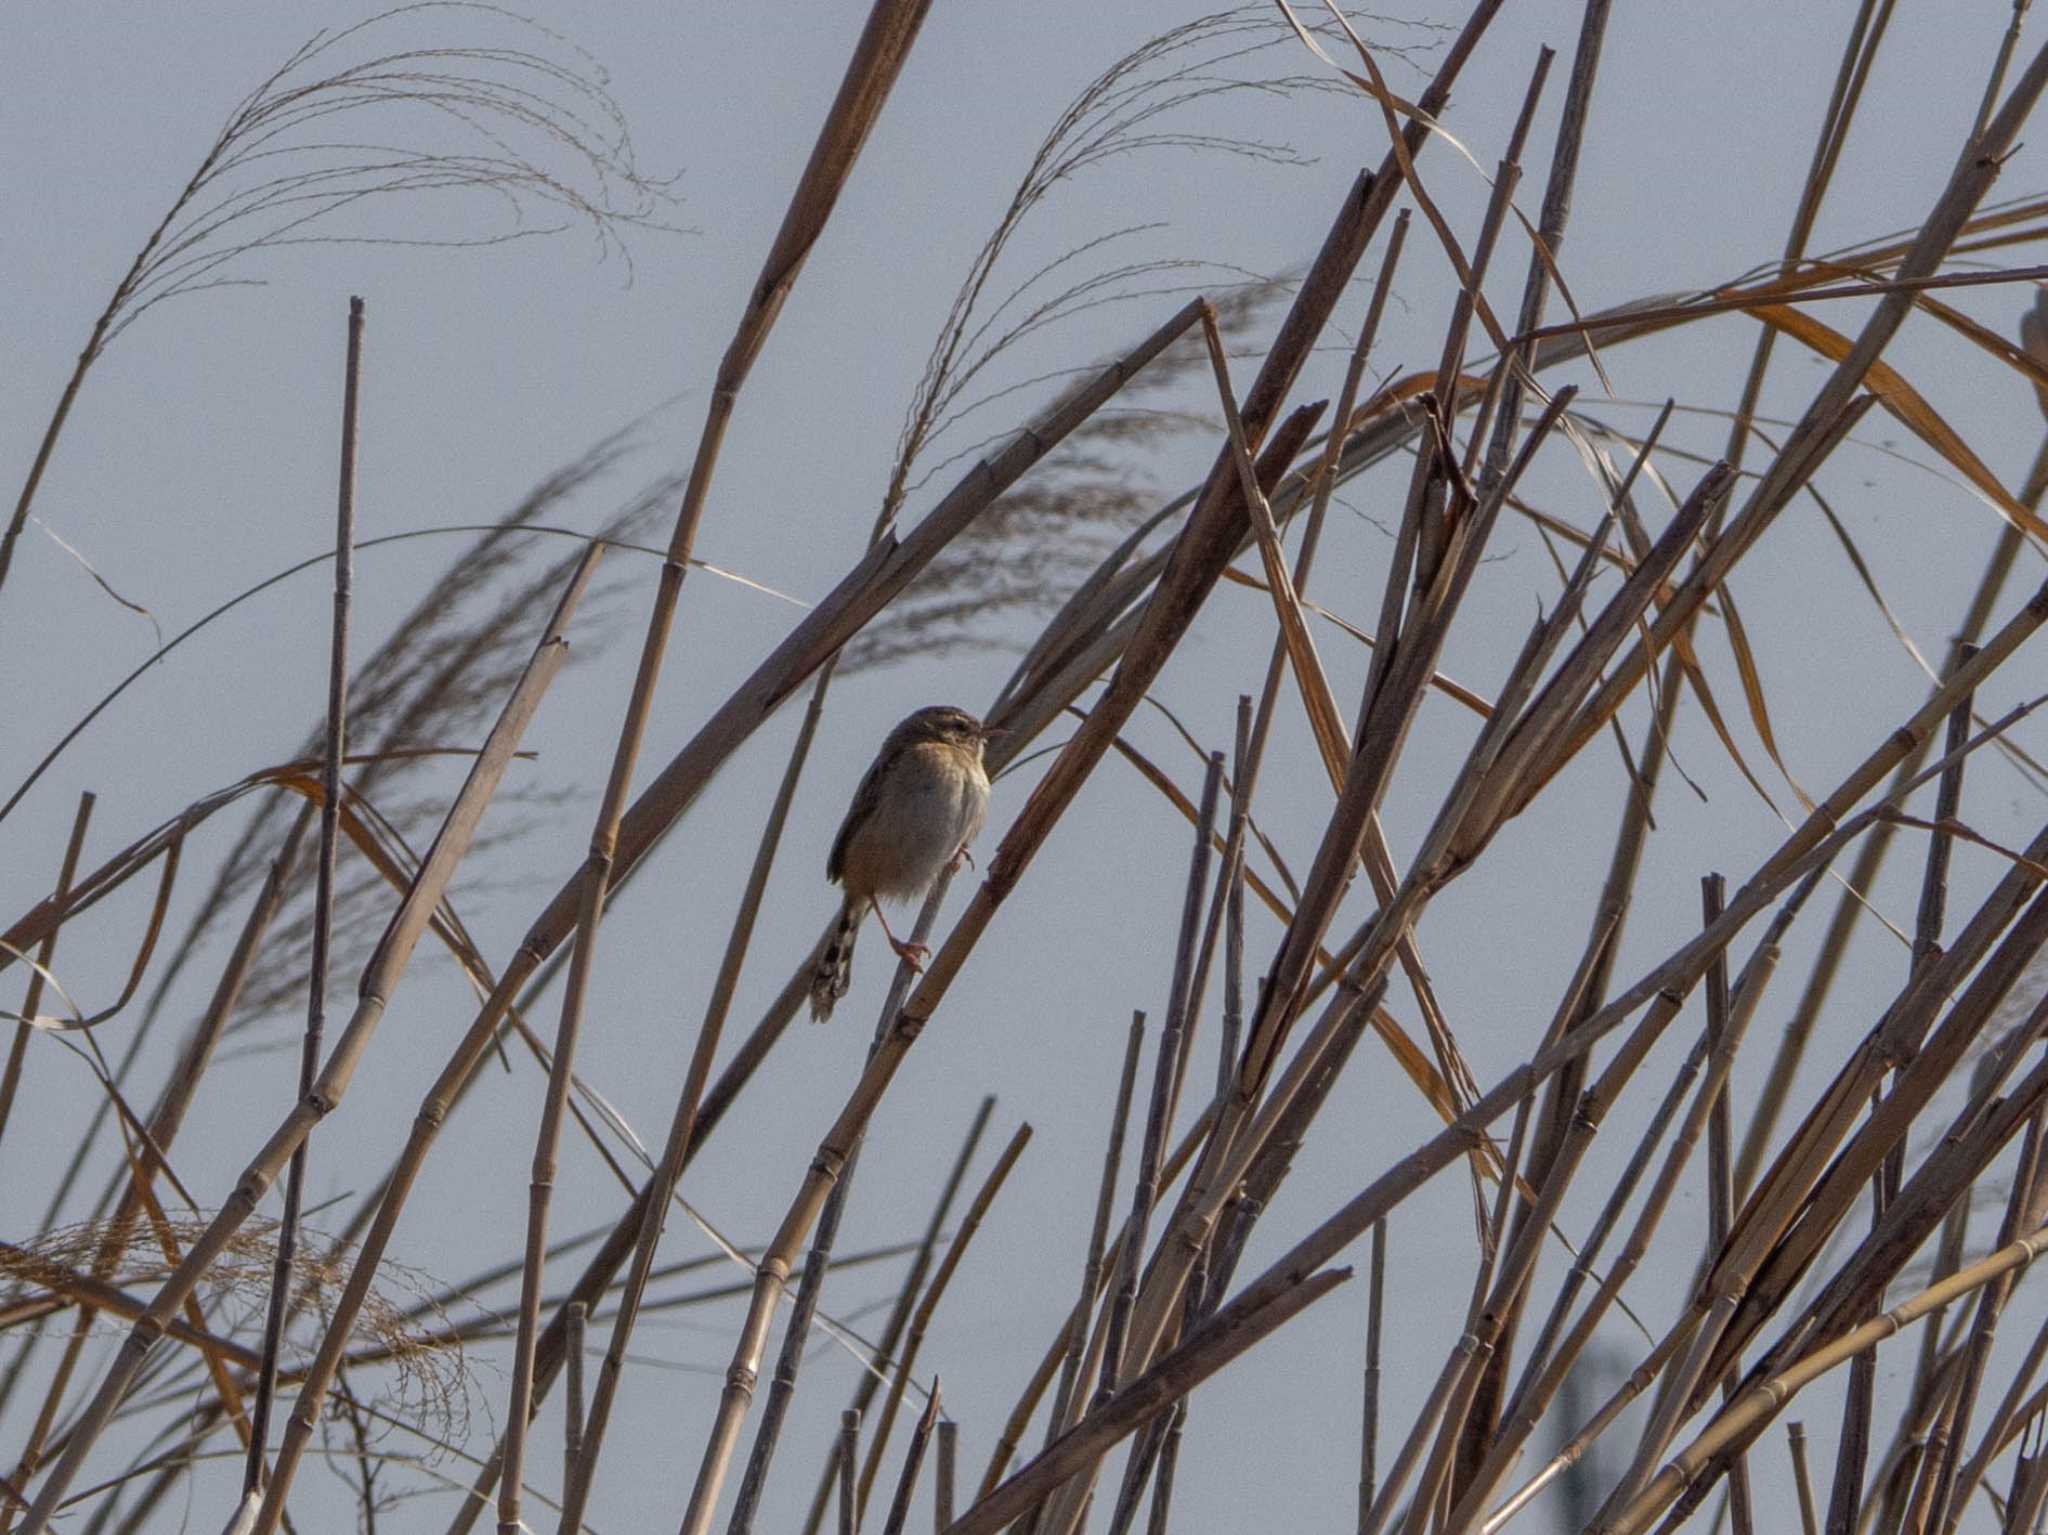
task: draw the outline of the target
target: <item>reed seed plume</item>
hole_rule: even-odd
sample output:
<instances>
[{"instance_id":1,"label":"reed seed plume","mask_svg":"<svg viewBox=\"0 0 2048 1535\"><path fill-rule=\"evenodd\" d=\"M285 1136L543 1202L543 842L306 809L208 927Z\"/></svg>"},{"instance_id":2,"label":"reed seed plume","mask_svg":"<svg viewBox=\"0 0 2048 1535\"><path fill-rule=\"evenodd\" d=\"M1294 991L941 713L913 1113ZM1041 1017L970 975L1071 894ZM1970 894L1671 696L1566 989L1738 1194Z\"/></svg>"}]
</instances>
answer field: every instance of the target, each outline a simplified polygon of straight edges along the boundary
<instances>
[{"instance_id":1,"label":"reed seed plume","mask_svg":"<svg viewBox=\"0 0 2048 1535\"><path fill-rule=\"evenodd\" d=\"M107 300L54 411L0 541L1 587L45 470L87 374L107 349L147 312L178 297L259 282L262 255L310 243L459 247L492 246L583 225L600 255L632 259L622 236L629 228L662 228L676 201L671 182L640 171L625 118L593 58L557 32L507 9L470 0L426 0L396 7L347 27L318 31L237 104ZM466 46L403 43L407 31L451 23L498 35ZM477 233L474 207L489 208L501 226ZM419 205L404 215L386 212L392 204Z\"/></svg>"}]
</instances>

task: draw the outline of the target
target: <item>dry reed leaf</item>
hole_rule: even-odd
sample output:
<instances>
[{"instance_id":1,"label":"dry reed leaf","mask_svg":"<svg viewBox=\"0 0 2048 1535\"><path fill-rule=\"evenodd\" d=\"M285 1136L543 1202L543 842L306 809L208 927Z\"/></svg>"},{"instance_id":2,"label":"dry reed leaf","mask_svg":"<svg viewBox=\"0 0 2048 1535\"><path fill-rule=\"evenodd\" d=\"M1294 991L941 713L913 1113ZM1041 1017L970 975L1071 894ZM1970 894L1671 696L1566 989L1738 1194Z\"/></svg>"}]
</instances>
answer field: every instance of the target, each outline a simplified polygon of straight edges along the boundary
<instances>
[{"instance_id":1,"label":"dry reed leaf","mask_svg":"<svg viewBox=\"0 0 2048 1535\"><path fill-rule=\"evenodd\" d=\"M1494 706L1473 690L1438 672L1432 672L1429 684L1484 719L1491 716ZM1296 596L1300 604L1306 611L1314 613L1347 635L1371 649L1377 644L1374 637L1314 600ZM1266 583L1257 576L1229 567L1223 573L1224 580L1243 587L1264 592L1268 590Z\"/></svg>"},{"instance_id":2,"label":"dry reed leaf","mask_svg":"<svg viewBox=\"0 0 2048 1535\"><path fill-rule=\"evenodd\" d=\"M1483 294L1473 282L1470 266L1455 235L1422 184L1397 121L1396 99L1388 89L1372 54L1334 5L1328 7L1355 47L1370 79L1365 79L1335 63L1294 15L1286 0L1274 0L1301 42L1381 107L1390 145L1405 184L1437 235L1472 304L1473 311L1502 356L1510 352L1509 342ZM1408 113L1434 133L1435 124L1411 105ZM1468 160L1473 158L1458 145Z\"/></svg>"},{"instance_id":3,"label":"dry reed leaf","mask_svg":"<svg viewBox=\"0 0 2048 1535\"><path fill-rule=\"evenodd\" d=\"M2040 879L2048 880L2048 866L2026 856L2022 853L1980 833L1955 817L1946 817L1938 821L1931 821L1888 808L1881 813L1882 819L1901 825L1954 837L1995 853Z\"/></svg>"},{"instance_id":4,"label":"dry reed leaf","mask_svg":"<svg viewBox=\"0 0 2048 1535\"><path fill-rule=\"evenodd\" d=\"M1752 722L1767 753L1806 812L1810 815L1815 807L1814 802L1784 761L1777 744L1758 666L1740 617L1729 582L1724 578L1719 588L1722 620L1736 663Z\"/></svg>"},{"instance_id":5,"label":"dry reed leaf","mask_svg":"<svg viewBox=\"0 0 2048 1535\"><path fill-rule=\"evenodd\" d=\"M93 582L116 604L142 617L150 624L160 647L163 640L162 626L154 612L147 607L125 596L113 587L103 574L74 546L41 517L30 514L28 520L34 524L84 571Z\"/></svg>"},{"instance_id":6,"label":"dry reed leaf","mask_svg":"<svg viewBox=\"0 0 2048 1535\"><path fill-rule=\"evenodd\" d=\"M2041 544L2048 544L2048 525L2011 496L1947 421L1895 369L1880 359L1871 363L1865 385L1889 411L1953 466L2009 523ZM1798 310L1783 304L1747 305L1750 313L1838 363L1847 356L1853 345L1847 337Z\"/></svg>"},{"instance_id":7,"label":"dry reed leaf","mask_svg":"<svg viewBox=\"0 0 2048 1535\"><path fill-rule=\"evenodd\" d=\"M55 991L71 1011L72 1019L66 1020L43 1014L27 1014L0 1009L0 1021L9 1021L52 1032L61 1032L90 1029L92 1024L56 975L32 955L0 939L0 948L25 965Z\"/></svg>"}]
</instances>

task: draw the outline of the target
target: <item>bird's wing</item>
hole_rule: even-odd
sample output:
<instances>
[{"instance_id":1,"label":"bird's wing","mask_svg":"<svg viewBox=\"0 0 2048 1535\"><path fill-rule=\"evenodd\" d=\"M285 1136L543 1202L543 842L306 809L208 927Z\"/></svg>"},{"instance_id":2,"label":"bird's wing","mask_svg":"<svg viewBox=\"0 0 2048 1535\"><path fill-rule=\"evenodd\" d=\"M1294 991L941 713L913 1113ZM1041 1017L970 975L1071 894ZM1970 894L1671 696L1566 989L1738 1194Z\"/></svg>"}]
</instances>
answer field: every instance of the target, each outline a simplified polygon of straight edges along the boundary
<instances>
[{"instance_id":1,"label":"bird's wing","mask_svg":"<svg viewBox=\"0 0 2048 1535\"><path fill-rule=\"evenodd\" d=\"M843 878L845 857L851 837L864 811L870 811L887 756L885 752L871 764L860 783L830 849L826 865L827 882L838 883Z\"/></svg>"}]
</instances>

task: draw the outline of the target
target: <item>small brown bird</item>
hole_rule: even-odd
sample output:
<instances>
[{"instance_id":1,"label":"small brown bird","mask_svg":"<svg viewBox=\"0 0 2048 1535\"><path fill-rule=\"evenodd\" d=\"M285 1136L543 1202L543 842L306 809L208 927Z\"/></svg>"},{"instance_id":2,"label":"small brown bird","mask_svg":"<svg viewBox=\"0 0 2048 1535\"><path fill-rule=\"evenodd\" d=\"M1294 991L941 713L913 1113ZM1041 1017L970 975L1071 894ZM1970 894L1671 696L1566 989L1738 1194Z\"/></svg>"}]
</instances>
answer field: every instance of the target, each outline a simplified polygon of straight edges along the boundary
<instances>
[{"instance_id":1,"label":"small brown bird","mask_svg":"<svg viewBox=\"0 0 2048 1535\"><path fill-rule=\"evenodd\" d=\"M891 731L860 784L827 859L827 878L843 886L844 898L836 928L813 977L810 994L812 1020L822 1023L849 988L853 947L865 914L872 906L894 951L917 967L925 947L896 939L878 903L883 899L908 900L924 894L946 863L963 853L983 823L990 787L983 763L984 745L994 733L968 712L948 705L918 709Z\"/></svg>"}]
</instances>

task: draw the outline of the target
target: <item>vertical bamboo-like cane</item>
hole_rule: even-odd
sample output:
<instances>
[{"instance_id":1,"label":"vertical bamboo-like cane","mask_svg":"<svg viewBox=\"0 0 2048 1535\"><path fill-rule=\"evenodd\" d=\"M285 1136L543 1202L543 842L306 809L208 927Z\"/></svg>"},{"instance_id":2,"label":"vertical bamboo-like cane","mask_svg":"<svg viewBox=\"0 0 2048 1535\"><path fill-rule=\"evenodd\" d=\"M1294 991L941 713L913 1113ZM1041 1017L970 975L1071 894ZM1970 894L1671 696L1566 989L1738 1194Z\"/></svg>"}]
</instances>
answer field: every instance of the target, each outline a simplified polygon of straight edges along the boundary
<instances>
[{"instance_id":1,"label":"vertical bamboo-like cane","mask_svg":"<svg viewBox=\"0 0 2048 1535\"><path fill-rule=\"evenodd\" d=\"M527 669L500 716L406 896L366 964L357 1006L309 1096L296 1106L246 1168L229 1199L154 1298L120 1350L30 1510L23 1535L41 1535L93 1445L133 1385L168 1320L194 1290L235 1233L250 1218L299 1143L342 1101L355 1068L374 1036L393 986L407 965L536 709L566 656L564 629L596 566L595 547L577 570ZM285 1480L282 1451L262 1516L274 1530Z\"/></svg>"},{"instance_id":2,"label":"vertical bamboo-like cane","mask_svg":"<svg viewBox=\"0 0 2048 1535\"><path fill-rule=\"evenodd\" d=\"M346 748L360 369L366 306L359 296L349 303L337 513L327 719L307 1007L297 1090L300 1100L312 1092L323 1043L340 819L341 767ZM243 1484L244 1501L260 1491L265 1474L269 1424L276 1385L278 1356L291 1295L291 1277L309 1146L303 1141L291 1154L263 1339L263 1358L250 1415L251 1433Z\"/></svg>"}]
</instances>

